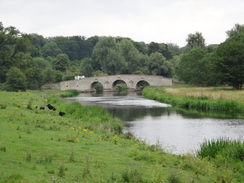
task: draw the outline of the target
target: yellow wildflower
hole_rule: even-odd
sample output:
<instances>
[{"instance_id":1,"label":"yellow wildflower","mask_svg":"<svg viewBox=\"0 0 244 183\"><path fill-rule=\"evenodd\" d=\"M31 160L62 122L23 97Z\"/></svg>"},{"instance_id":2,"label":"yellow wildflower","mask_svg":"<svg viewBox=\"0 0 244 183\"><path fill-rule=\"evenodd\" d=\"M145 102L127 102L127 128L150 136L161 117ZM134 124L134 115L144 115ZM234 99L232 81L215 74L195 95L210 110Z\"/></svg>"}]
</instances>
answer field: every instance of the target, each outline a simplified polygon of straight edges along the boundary
<instances>
[{"instance_id":1,"label":"yellow wildflower","mask_svg":"<svg viewBox=\"0 0 244 183\"><path fill-rule=\"evenodd\" d=\"M99 136L99 141L102 142L102 138L103 137Z\"/></svg>"},{"instance_id":2,"label":"yellow wildflower","mask_svg":"<svg viewBox=\"0 0 244 183\"><path fill-rule=\"evenodd\" d=\"M81 131L83 129L81 127L77 127L79 128L77 129Z\"/></svg>"}]
</instances>

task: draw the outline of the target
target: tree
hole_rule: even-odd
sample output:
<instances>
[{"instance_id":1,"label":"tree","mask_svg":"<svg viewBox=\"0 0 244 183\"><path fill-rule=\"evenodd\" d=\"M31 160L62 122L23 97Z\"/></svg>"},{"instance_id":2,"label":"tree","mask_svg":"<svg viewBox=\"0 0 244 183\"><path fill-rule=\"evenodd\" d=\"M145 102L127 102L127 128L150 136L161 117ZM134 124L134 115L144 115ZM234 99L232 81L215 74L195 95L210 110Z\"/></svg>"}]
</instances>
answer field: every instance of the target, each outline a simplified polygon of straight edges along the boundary
<instances>
[{"instance_id":1,"label":"tree","mask_svg":"<svg viewBox=\"0 0 244 183\"><path fill-rule=\"evenodd\" d=\"M168 45L163 43L159 44L160 43L151 42L148 46L148 55L152 55L150 54L155 53L157 52L162 54L166 59L170 59L172 58L172 54L168 48Z\"/></svg>"},{"instance_id":2,"label":"tree","mask_svg":"<svg viewBox=\"0 0 244 183\"><path fill-rule=\"evenodd\" d=\"M206 69L204 67L204 63L202 63L202 59L205 57L206 53L206 51L202 49L198 48L195 48L184 54L183 55L180 62L177 67L176 70L176 74L180 80L181 80L187 83L198 84L202 84L203 81L201 76L205 76L207 74L205 73Z\"/></svg>"},{"instance_id":3,"label":"tree","mask_svg":"<svg viewBox=\"0 0 244 183\"><path fill-rule=\"evenodd\" d=\"M231 85L232 86L237 89L242 89L242 87L244 83L244 34L236 34L230 38L225 41L224 43L220 44L218 48L217 49L216 55L218 59L215 60L215 64L214 65L216 76L221 83L226 83Z\"/></svg>"},{"instance_id":4,"label":"tree","mask_svg":"<svg viewBox=\"0 0 244 183\"><path fill-rule=\"evenodd\" d=\"M117 74L121 73L121 71L125 69L126 63L120 51L118 46L116 46L116 41L114 38L110 37L105 37L101 38L94 48L93 53L93 60L101 65L101 69L95 69L97 70L101 70L105 73L107 73L111 75L113 74Z\"/></svg>"},{"instance_id":5,"label":"tree","mask_svg":"<svg viewBox=\"0 0 244 183\"><path fill-rule=\"evenodd\" d=\"M63 53L62 52L60 48L59 48L55 42L50 42L46 44L42 47L41 51L42 53L43 58L44 57L47 58L48 56L55 57L59 54Z\"/></svg>"},{"instance_id":6,"label":"tree","mask_svg":"<svg viewBox=\"0 0 244 183\"><path fill-rule=\"evenodd\" d=\"M123 72L127 74L129 74L133 73L133 71L137 70L137 69L139 65L139 53L137 49L136 49L131 41L127 39L122 39L118 44L117 46L120 47L117 49L119 49L122 55L122 56L127 64L127 66Z\"/></svg>"},{"instance_id":7,"label":"tree","mask_svg":"<svg viewBox=\"0 0 244 183\"><path fill-rule=\"evenodd\" d=\"M166 64L165 63L166 59L164 57L161 53L152 53L149 58L148 63L147 61L147 66L149 70L150 74L155 75L160 75L165 76L168 71L168 68Z\"/></svg>"},{"instance_id":8,"label":"tree","mask_svg":"<svg viewBox=\"0 0 244 183\"><path fill-rule=\"evenodd\" d=\"M70 65L70 62L69 58L67 54L60 54L54 59L53 64L53 65L55 69L60 71L63 72L67 71L68 70Z\"/></svg>"},{"instance_id":9,"label":"tree","mask_svg":"<svg viewBox=\"0 0 244 183\"><path fill-rule=\"evenodd\" d=\"M0 71L1 69L0 76L0 82L5 82L6 80L6 74L11 67L18 67L16 68L22 67L27 64L23 62L28 61L29 54L31 54L33 50L33 47L30 40L30 36L29 36L25 34L21 34L16 28L12 27L10 27L4 28L1 22L0 23Z\"/></svg>"},{"instance_id":10,"label":"tree","mask_svg":"<svg viewBox=\"0 0 244 183\"><path fill-rule=\"evenodd\" d=\"M41 48L46 44L46 40L45 39L42 35L34 34L30 34L31 42L32 44L35 48L35 52L32 53L32 56L36 57L37 56L39 56L40 58L41 54Z\"/></svg>"},{"instance_id":11,"label":"tree","mask_svg":"<svg viewBox=\"0 0 244 183\"><path fill-rule=\"evenodd\" d=\"M27 87L27 80L25 74L19 69L15 67L13 67L9 69L6 75L7 76L7 80L6 82L8 89L8 90L13 91L17 91L22 90L20 91L25 91Z\"/></svg>"},{"instance_id":12,"label":"tree","mask_svg":"<svg viewBox=\"0 0 244 183\"><path fill-rule=\"evenodd\" d=\"M26 77L28 82L26 83L28 83L27 86L28 89L34 89L32 90L40 89L42 84L42 80L41 69L37 68L33 67L35 68L29 67L31 68L28 68L25 72Z\"/></svg>"},{"instance_id":13,"label":"tree","mask_svg":"<svg viewBox=\"0 0 244 183\"><path fill-rule=\"evenodd\" d=\"M203 33L197 32L194 34L188 34L188 36L186 40L187 44L186 46L188 49L199 48L205 48L205 40L202 34Z\"/></svg>"},{"instance_id":14,"label":"tree","mask_svg":"<svg viewBox=\"0 0 244 183\"><path fill-rule=\"evenodd\" d=\"M244 25L236 24L235 25L231 30L226 31L227 34L229 38L230 38L235 35L242 33L244 33Z\"/></svg>"},{"instance_id":15,"label":"tree","mask_svg":"<svg viewBox=\"0 0 244 183\"><path fill-rule=\"evenodd\" d=\"M46 69L42 71L43 83L43 84L50 83L54 83L56 78L55 70L52 69L48 67Z\"/></svg>"}]
</instances>

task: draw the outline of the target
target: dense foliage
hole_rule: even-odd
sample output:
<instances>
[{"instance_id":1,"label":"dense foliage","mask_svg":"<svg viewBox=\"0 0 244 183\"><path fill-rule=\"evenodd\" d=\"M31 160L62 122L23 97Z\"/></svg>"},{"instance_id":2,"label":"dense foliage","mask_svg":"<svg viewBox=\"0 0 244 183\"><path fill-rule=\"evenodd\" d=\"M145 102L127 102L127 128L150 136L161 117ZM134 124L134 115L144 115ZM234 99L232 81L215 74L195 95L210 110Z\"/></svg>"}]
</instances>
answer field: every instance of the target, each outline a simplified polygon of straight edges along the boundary
<instances>
[{"instance_id":1,"label":"dense foliage","mask_svg":"<svg viewBox=\"0 0 244 183\"><path fill-rule=\"evenodd\" d=\"M206 46L204 36L199 32L189 34L186 40L187 44L183 48L171 43L158 43L152 42L148 44L141 42L136 42L128 38L116 37L101 37L95 36L88 38L80 36L63 37L63 36L45 38L41 35L35 34L25 34L13 27L4 27L0 21L0 88L5 89L19 90L32 89L40 89L43 84L57 82L74 79L75 75L94 76L120 74L145 74L160 75L166 77L171 77L196 85L209 85L228 84L238 89L242 89L244 64L243 53L244 45L243 32L244 26L237 24L232 30L227 31L228 39L223 43L219 45L210 45ZM16 78L8 71L13 67L17 68L25 77L26 82L19 82L19 86L11 86L10 78Z\"/></svg>"},{"instance_id":2,"label":"dense foliage","mask_svg":"<svg viewBox=\"0 0 244 183\"><path fill-rule=\"evenodd\" d=\"M187 83L198 85L228 85L232 86L236 89L242 89L244 82L244 31L244 25L236 24L233 30L227 31L228 39L224 42L219 45L205 46L204 39L200 33L193 34L189 34L187 39L188 43L186 47L186 52L182 54L181 60L177 66L176 71L176 76L181 80Z\"/></svg>"}]
</instances>

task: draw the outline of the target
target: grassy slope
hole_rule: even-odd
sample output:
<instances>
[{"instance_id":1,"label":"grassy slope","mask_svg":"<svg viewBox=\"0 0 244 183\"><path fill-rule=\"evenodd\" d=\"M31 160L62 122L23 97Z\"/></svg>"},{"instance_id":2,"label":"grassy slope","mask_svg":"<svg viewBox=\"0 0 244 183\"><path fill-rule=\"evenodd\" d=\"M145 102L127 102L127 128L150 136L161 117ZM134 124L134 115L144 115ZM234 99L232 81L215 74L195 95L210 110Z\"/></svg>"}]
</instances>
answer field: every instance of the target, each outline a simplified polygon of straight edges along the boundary
<instances>
[{"instance_id":1,"label":"grassy slope","mask_svg":"<svg viewBox=\"0 0 244 183\"><path fill-rule=\"evenodd\" d=\"M207 159L199 159L191 155L183 156L177 156L164 153L161 149L156 146L148 146L128 135L118 134L120 127L119 121L111 117L105 110L94 107L83 107L77 104L68 104L53 96L53 91L45 91L43 92L19 92L15 93L9 92L0 92L0 178L0 182L51 182L50 177L60 178L64 182L150 182L154 183L161 182L173 182L178 180L178 182L213 182L226 179L237 180L241 178L239 174L234 173L234 169L225 164L215 168L214 162L207 161ZM45 106L51 102L57 109L57 111L43 110L35 109L35 106ZM64 117L60 117L57 113L61 110L67 113Z\"/></svg>"}]
</instances>

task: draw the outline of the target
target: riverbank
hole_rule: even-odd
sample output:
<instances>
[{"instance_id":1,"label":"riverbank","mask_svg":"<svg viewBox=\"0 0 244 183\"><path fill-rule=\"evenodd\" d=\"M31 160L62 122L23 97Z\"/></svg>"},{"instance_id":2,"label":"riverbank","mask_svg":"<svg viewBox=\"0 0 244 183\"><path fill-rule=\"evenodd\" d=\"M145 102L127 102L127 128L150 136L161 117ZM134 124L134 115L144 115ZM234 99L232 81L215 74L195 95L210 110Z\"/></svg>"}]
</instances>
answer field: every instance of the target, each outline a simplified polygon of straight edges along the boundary
<instances>
[{"instance_id":1,"label":"riverbank","mask_svg":"<svg viewBox=\"0 0 244 183\"><path fill-rule=\"evenodd\" d=\"M218 153L215 157L187 155L179 156L165 153L159 146L155 145L149 146L133 137L129 134L122 134L122 124L118 119L114 119L107 111L98 107L84 107L77 103L67 103L60 98L61 91L45 91L17 92L0 92L0 97L1 101L0 108L0 182L19 182L17 183L50 182L59 179L63 182L147 182L155 183L168 182L236 182L243 180L244 170L241 163L238 159L225 159L225 155ZM50 104L57 110L49 110L46 104ZM60 117L59 112L66 113Z\"/></svg>"},{"instance_id":2,"label":"riverbank","mask_svg":"<svg viewBox=\"0 0 244 183\"><path fill-rule=\"evenodd\" d=\"M174 87L148 87L143 90L143 95L147 98L159 101L164 103L168 103L177 108L189 110L194 110L219 114L227 114L237 118L244 118L244 91L242 90L237 91L227 87L202 87L180 86L176 86Z\"/></svg>"}]
</instances>

